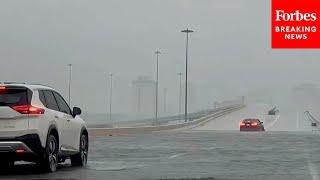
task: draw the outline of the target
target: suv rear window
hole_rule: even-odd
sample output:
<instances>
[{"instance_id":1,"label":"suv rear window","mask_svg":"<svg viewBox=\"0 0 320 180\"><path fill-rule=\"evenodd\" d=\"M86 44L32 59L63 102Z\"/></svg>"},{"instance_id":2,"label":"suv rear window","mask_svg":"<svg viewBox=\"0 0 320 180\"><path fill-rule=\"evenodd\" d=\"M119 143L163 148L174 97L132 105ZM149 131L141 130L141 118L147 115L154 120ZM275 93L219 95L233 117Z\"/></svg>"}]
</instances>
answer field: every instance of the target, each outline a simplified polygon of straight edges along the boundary
<instances>
[{"instance_id":1,"label":"suv rear window","mask_svg":"<svg viewBox=\"0 0 320 180\"><path fill-rule=\"evenodd\" d=\"M0 106L13 106L22 105L26 105L30 104L31 100L31 92L29 92L26 88L22 88L16 87L18 88L12 87L8 87L4 90L0 91Z\"/></svg>"}]
</instances>

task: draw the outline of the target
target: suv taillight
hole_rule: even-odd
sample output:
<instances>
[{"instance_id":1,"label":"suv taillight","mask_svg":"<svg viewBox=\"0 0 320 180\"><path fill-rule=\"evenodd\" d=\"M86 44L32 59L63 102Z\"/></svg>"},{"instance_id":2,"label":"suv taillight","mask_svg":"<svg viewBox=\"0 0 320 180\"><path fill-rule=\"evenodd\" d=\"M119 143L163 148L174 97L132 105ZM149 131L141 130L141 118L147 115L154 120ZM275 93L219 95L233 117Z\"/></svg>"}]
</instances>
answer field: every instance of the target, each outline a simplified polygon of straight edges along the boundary
<instances>
[{"instance_id":1,"label":"suv taillight","mask_svg":"<svg viewBox=\"0 0 320 180\"><path fill-rule=\"evenodd\" d=\"M44 114L45 110L41 108L36 107L29 105L22 105L18 106L12 106L11 108L18 112L22 114Z\"/></svg>"},{"instance_id":2,"label":"suv taillight","mask_svg":"<svg viewBox=\"0 0 320 180\"><path fill-rule=\"evenodd\" d=\"M5 86L0 85L0 94L6 93L7 90Z\"/></svg>"}]
</instances>

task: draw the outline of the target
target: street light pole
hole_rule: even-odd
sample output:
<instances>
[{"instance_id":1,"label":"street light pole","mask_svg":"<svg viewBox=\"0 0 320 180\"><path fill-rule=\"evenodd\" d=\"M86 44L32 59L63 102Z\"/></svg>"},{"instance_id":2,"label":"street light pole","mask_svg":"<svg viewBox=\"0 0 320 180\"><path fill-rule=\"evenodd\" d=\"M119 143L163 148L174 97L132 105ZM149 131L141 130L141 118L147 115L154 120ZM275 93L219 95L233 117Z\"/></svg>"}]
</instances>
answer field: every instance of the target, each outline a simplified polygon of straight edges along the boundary
<instances>
[{"instance_id":1,"label":"street light pole","mask_svg":"<svg viewBox=\"0 0 320 180\"><path fill-rule=\"evenodd\" d=\"M72 73L72 64L68 64L69 70L69 75L68 90L68 103L70 107L71 105L71 87Z\"/></svg>"},{"instance_id":2,"label":"street light pole","mask_svg":"<svg viewBox=\"0 0 320 180\"><path fill-rule=\"evenodd\" d=\"M159 83L159 54L162 53L158 50L155 52L156 56L156 95L155 110L156 108L155 117L155 123L159 122L158 121L158 99Z\"/></svg>"},{"instance_id":3,"label":"street light pole","mask_svg":"<svg viewBox=\"0 0 320 180\"><path fill-rule=\"evenodd\" d=\"M186 33L186 47L185 64L185 122L187 122L188 104L187 100L188 86L188 49L189 37L189 33L195 32L194 31L187 29L186 30L182 30L181 32Z\"/></svg>"},{"instance_id":4,"label":"street light pole","mask_svg":"<svg viewBox=\"0 0 320 180\"><path fill-rule=\"evenodd\" d=\"M167 97L167 88L164 88L164 115L166 115L167 111L167 99L166 101Z\"/></svg>"},{"instance_id":5,"label":"street light pole","mask_svg":"<svg viewBox=\"0 0 320 180\"><path fill-rule=\"evenodd\" d=\"M110 88L109 101L110 101L109 104L110 102L109 107L109 120L112 121L112 98L113 84L113 74L111 73L109 74L110 80Z\"/></svg>"},{"instance_id":6,"label":"street light pole","mask_svg":"<svg viewBox=\"0 0 320 180\"><path fill-rule=\"evenodd\" d=\"M139 86L138 91L138 103L137 101L138 105L137 105L138 107L137 110L138 108L137 113L138 111L137 115L140 116L141 114L141 89Z\"/></svg>"},{"instance_id":7,"label":"street light pole","mask_svg":"<svg viewBox=\"0 0 320 180\"><path fill-rule=\"evenodd\" d=\"M181 103L182 99L182 77L183 73L179 72L181 73L177 73L177 74L179 77L179 116L181 119L181 115L182 107L181 108L182 102Z\"/></svg>"}]
</instances>

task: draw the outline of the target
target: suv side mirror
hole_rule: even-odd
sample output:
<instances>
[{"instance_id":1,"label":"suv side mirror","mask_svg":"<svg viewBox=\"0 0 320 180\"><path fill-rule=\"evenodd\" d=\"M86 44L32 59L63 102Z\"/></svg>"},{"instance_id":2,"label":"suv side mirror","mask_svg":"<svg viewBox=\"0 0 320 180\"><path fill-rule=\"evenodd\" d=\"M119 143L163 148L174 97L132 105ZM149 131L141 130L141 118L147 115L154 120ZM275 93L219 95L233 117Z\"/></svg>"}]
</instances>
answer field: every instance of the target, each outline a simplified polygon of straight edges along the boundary
<instances>
[{"instance_id":1,"label":"suv side mirror","mask_svg":"<svg viewBox=\"0 0 320 180\"><path fill-rule=\"evenodd\" d=\"M77 117L76 116L81 114L82 112L80 108L78 107L73 107L73 115L72 113L73 117Z\"/></svg>"}]
</instances>

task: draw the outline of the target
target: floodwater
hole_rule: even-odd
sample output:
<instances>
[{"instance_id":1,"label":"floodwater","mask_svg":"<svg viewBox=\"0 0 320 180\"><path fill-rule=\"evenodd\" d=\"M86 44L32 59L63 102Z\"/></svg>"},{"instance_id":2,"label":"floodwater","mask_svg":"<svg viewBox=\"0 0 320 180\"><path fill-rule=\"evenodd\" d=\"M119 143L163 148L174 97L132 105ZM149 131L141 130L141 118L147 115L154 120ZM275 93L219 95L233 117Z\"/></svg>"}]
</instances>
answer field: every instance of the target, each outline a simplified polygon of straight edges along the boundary
<instances>
[{"instance_id":1,"label":"floodwater","mask_svg":"<svg viewBox=\"0 0 320 180\"><path fill-rule=\"evenodd\" d=\"M160 133L129 136L109 137L98 138L93 140L92 149L88 169L96 171L115 178L126 179L151 179L190 178L243 179L313 179L319 179L320 165L320 137L317 132L233 132L192 131L184 133Z\"/></svg>"}]
</instances>

